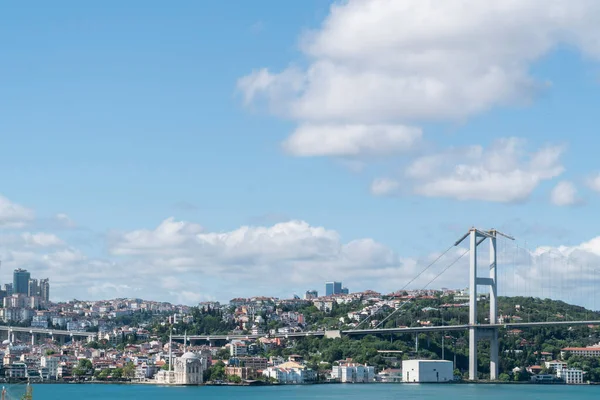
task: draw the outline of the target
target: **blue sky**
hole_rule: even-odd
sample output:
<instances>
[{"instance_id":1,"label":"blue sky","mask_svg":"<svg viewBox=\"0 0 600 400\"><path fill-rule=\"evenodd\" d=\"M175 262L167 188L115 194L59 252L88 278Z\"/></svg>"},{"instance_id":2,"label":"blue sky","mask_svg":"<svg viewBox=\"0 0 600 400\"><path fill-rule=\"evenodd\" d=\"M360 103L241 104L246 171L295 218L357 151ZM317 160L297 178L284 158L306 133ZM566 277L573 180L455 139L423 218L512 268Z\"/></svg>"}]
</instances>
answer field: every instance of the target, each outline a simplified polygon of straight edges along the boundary
<instances>
[{"instance_id":1,"label":"blue sky","mask_svg":"<svg viewBox=\"0 0 600 400\"><path fill-rule=\"evenodd\" d=\"M325 280L342 279L353 289L397 289L435 253L444 250L469 227L499 228L515 235L521 247L550 246L566 253L585 250L587 269L600 253L600 246L584 245L599 235L593 220L598 208L597 113L600 98L597 29L589 19L598 5L582 0L570 12L564 1L554 0L562 15L546 15L543 4L532 0L533 8L508 6L500 11L475 1L473 15L462 19L457 2L432 10L418 2L373 0L370 10L359 2L300 1L216 2L110 2L94 6L72 0L28 7L13 1L0 16L0 43L4 49L0 69L0 145L0 194L11 204L35 212L16 224L6 222L14 207L5 206L0 281L8 280L13 267L21 266L50 276L58 299L137 295L190 303L203 299L262 294L284 296L322 285ZM407 177L410 166L427 157L444 165L436 170ZM559 154L547 166L529 167L531 156L551 147ZM62 243L24 245L25 233L55 235ZM430 21L398 28L395 23L422 12ZM484 165L492 153L507 161L499 171ZM450 172L462 165L477 176L474 182ZM459 278L442 282L438 286L464 285ZM408 128L421 133L406 145ZM174 221L162 231L155 228L172 216ZM532 27L528 29L507 23L514 19ZM347 245L366 239L349 253ZM287 280L266 278L283 274Z\"/></svg>"}]
</instances>

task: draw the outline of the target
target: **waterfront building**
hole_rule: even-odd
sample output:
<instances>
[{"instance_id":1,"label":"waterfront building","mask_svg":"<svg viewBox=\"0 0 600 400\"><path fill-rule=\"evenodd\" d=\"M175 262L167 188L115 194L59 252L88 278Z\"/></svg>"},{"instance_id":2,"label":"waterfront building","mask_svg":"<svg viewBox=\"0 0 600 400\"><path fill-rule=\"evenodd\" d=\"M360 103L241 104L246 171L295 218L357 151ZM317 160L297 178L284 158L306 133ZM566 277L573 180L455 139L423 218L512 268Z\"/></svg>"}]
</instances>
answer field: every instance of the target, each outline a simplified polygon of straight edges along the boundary
<instances>
[{"instance_id":1,"label":"waterfront building","mask_svg":"<svg viewBox=\"0 0 600 400\"><path fill-rule=\"evenodd\" d=\"M451 361L439 360L403 360L402 365L403 380L406 382L422 383L427 382L446 382L454 380L453 371L453 364Z\"/></svg>"},{"instance_id":2,"label":"waterfront building","mask_svg":"<svg viewBox=\"0 0 600 400\"><path fill-rule=\"evenodd\" d=\"M373 382L375 379L375 369L373 366L351 363L346 363L348 364L334 366L332 367L331 378L339 381L343 383L362 383Z\"/></svg>"},{"instance_id":3,"label":"waterfront building","mask_svg":"<svg viewBox=\"0 0 600 400\"><path fill-rule=\"evenodd\" d=\"M311 369L299 363L288 361L276 367L270 367L264 370L262 374L268 378L277 380L278 383L285 384L301 384L316 381L316 373Z\"/></svg>"},{"instance_id":4,"label":"waterfront building","mask_svg":"<svg viewBox=\"0 0 600 400\"><path fill-rule=\"evenodd\" d=\"M556 371L557 373L557 377L562 380L567 384L581 384L584 382L583 377L584 373L583 370L570 368L570 369L564 368Z\"/></svg>"},{"instance_id":5,"label":"waterfront building","mask_svg":"<svg viewBox=\"0 0 600 400\"><path fill-rule=\"evenodd\" d=\"M29 283L30 277L31 279L30 273L26 270L20 268L14 270L13 275L13 290L14 294L21 294L28 295Z\"/></svg>"},{"instance_id":6,"label":"waterfront building","mask_svg":"<svg viewBox=\"0 0 600 400\"><path fill-rule=\"evenodd\" d=\"M340 282L326 282L326 289L325 291L327 296L337 295L342 293L342 283Z\"/></svg>"},{"instance_id":7,"label":"waterfront building","mask_svg":"<svg viewBox=\"0 0 600 400\"><path fill-rule=\"evenodd\" d=\"M155 382L158 384L173 385L197 385L202 383L204 369L203 367L201 358L197 355L191 352L186 352L180 357L174 358L172 367L168 371L164 370L159 371L155 376Z\"/></svg>"},{"instance_id":8,"label":"waterfront building","mask_svg":"<svg viewBox=\"0 0 600 400\"><path fill-rule=\"evenodd\" d=\"M40 360L40 366L47 369L48 376L55 380L58 376L58 371L59 365L61 361L61 356L52 354L53 355L42 356Z\"/></svg>"},{"instance_id":9,"label":"waterfront building","mask_svg":"<svg viewBox=\"0 0 600 400\"><path fill-rule=\"evenodd\" d=\"M531 376L531 382L536 383L553 383L557 382L557 379L560 383L560 381L555 375L547 374L540 374L536 375Z\"/></svg>"},{"instance_id":10,"label":"waterfront building","mask_svg":"<svg viewBox=\"0 0 600 400\"><path fill-rule=\"evenodd\" d=\"M400 369L387 369L383 370L377 374L376 379L378 382L387 383L397 383L402 382L402 370Z\"/></svg>"}]
</instances>

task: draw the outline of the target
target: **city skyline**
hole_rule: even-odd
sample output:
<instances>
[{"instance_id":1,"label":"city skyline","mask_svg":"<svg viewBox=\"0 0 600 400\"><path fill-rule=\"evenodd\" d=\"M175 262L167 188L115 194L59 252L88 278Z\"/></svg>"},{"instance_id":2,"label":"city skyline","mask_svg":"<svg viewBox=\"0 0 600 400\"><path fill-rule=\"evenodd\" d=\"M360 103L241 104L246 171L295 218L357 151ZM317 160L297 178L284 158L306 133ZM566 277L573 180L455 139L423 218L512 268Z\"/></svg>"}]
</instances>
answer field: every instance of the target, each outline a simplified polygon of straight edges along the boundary
<instances>
[{"instance_id":1,"label":"city skyline","mask_svg":"<svg viewBox=\"0 0 600 400\"><path fill-rule=\"evenodd\" d=\"M226 4L137 2L96 9L75 2L31 8L12 3L0 17L0 35L10 38L0 76L4 150L0 165L0 284L13 282L12 271L22 268L52 281L52 300L140 297L191 305L206 300L228 300L229 295L286 297L315 288L335 278L353 291L371 289L389 293L405 286L471 227L496 228L517 237L513 244L502 242L500 294L548 296L599 309L600 233L590 217L599 213L600 171L595 152L597 142L595 112L600 96L597 2L553 0L554 9L534 0L530 7L516 2L501 8L487 2L471 1L472 13L465 15L455 1L431 10L425 2L373 0L369 9L359 2L307 1L292 3L263 1L248 10L241 1ZM433 287L467 287L466 258L433 283ZM463 252L457 247L412 283L410 289L422 288ZM414 15L426 15L427 32L411 23Z\"/></svg>"}]
</instances>

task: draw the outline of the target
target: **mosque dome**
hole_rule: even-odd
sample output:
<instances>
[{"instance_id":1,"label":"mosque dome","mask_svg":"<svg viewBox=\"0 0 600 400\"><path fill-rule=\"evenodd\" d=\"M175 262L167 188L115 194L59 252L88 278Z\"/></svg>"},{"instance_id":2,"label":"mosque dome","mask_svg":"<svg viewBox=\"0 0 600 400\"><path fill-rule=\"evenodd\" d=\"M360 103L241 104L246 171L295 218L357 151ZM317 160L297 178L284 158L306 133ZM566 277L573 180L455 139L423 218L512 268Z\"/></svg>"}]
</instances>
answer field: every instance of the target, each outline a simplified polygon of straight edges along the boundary
<instances>
[{"instance_id":1,"label":"mosque dome","mask_svg":"<svg viewBox=\"0 0 600 400\"><path fill-rule=\"evenodd\" d=\"M186 352L180 357L183 359L199 359L198 355L192 352Z\"/></svg>"}]
</instances>

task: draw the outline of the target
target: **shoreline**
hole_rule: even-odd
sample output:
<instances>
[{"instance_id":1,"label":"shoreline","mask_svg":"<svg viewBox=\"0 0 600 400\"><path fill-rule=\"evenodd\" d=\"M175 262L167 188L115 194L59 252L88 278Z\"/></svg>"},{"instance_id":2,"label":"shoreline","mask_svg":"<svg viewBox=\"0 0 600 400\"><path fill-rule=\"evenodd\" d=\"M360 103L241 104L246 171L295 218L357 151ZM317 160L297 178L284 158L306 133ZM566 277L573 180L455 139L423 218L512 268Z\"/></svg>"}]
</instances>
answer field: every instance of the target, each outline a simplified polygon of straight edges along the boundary
<instances>
[{"instance_id":1,"label":"shoreline","mask_svg":"<svg viewBox=\"0 0 600 400\"><path fill-rule=\"evenodd\" d=\"M284 386L302 386L325 385L358 385L362 386L371 385L466 385L472 384L477 385L523 385L546 386L560 385L561 386L595 386L600 385L600 383L590 382L579 384L572 384L568 385L564 382L542 383L526 381L519 382L511 381L507 382L493 381L460 381L438 382L363 382L359 383L345 382L316 382L287 384L271 383L267 383L260 381L254 381L238 383L216 383L210 382L194 385L159 384L151 381L103 381L97 380L67 381L59 380L47 381L32 381L31 385L49 385L56 384L67 385L71 384L104 385L135 385L169 387L193 387L197 386L226 387L260 387L271 386L275 387ZM29 381L25 380L8 380L0 383L4 385L16 385L25 384Z\"/></svg>"}]
</instances>

